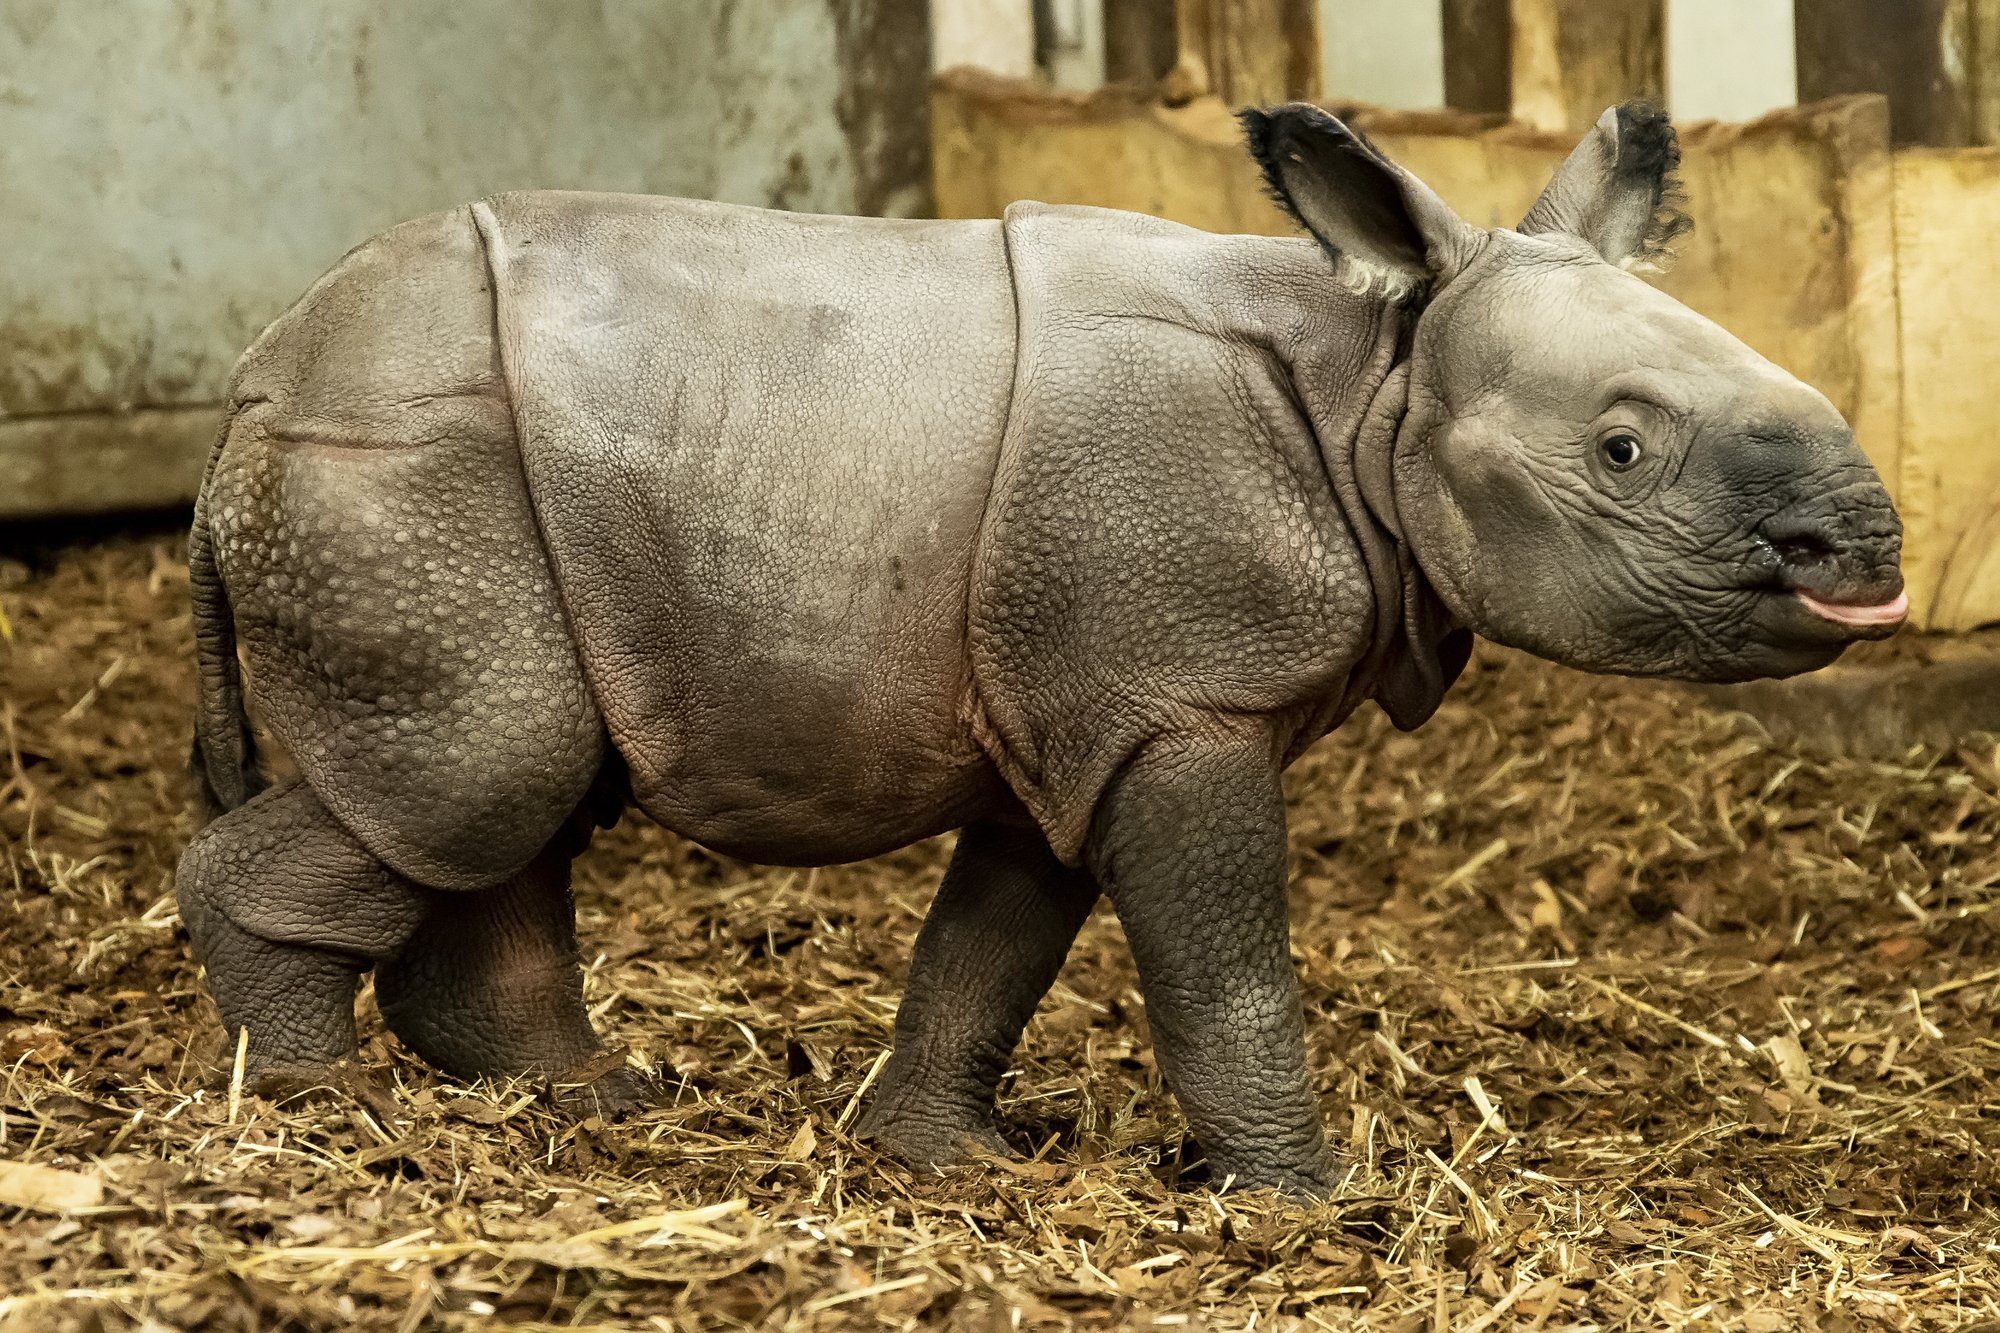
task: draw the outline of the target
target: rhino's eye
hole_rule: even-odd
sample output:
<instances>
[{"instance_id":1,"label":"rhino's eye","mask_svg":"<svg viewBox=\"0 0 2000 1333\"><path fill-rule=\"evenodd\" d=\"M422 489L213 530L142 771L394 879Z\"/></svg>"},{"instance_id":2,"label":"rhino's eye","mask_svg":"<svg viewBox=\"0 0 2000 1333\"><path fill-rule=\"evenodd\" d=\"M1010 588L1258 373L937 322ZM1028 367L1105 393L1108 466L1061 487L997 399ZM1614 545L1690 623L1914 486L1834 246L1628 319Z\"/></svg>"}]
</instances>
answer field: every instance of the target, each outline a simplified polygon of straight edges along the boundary
<instances>
[{"instance_id":1,"label":"rhino's eye","mask_svg":"<svg viewBox=\"0 0 2000 1333\"><path fill-rule=\"evenodd\" d=\"M1621 432L1606 437L1600 445L1606 464L1615 471L1625 471L1634 466L1642 457L1642 446L1637 437L1629 433Z\"/></svg>"}]
</instances>

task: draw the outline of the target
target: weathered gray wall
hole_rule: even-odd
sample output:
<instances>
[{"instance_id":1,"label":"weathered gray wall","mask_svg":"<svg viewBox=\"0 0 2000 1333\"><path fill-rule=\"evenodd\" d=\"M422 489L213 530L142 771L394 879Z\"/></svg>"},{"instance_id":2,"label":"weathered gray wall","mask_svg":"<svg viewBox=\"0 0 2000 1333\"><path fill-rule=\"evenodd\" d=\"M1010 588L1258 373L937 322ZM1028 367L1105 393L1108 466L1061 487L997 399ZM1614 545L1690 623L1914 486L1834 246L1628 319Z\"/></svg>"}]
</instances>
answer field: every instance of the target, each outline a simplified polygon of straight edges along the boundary
<instances>
[{"instance_id":1,"label":"weathered gray wall","mask_svg":"<svg viewBox=\"0 0 2000 1333\"><path fill-rule=\"evenodd\" d=\"M396 221L498 190L533 186L685 194L814 211L920 212L927 207L927 32L921 0L0 0L0 446L0 514L172 500L184 490L231 363L249 338L349 247Z\"/></svg>"}]
</instances>

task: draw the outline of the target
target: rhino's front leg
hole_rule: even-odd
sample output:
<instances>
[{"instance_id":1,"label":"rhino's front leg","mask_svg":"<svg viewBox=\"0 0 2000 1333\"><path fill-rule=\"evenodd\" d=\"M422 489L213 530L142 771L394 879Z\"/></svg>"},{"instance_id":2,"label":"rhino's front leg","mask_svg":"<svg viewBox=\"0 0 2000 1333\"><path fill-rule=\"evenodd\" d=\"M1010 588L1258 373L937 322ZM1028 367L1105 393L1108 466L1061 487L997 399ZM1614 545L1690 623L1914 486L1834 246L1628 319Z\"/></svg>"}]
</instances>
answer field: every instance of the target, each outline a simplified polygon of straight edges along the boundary
<instances>
[{"instance_id":1,"label":"rhino's front leg","mask_svg":"<svg viewBox=\"0 0 2000 1333\"><path fill-rule=\"evenodd\" d=\"M1337 1180L1336 1160L1327 1147L1306 1060L1302 1007L1288 946L1285 813L1272 744L1262 733L1230 739L1171 739L1154 743L1128 767L1098 809L1087 859L1119 914L1137 965L1158 1062L1206 1156L1214 1183L1324 1196Z\"/></svg>"},{"instance_id":2,"label":"rhino's front leg","mask_svg":"<svg viewBox=\"0 0 2000 1333\"><path fill-rule=\"evenodd\" d=\"M860 1129L915 1166L940 1166L965 1159L967 1142L995 1152L1006 1151L994 1125L994 1094L1027 1021L1058 974L1072 942L1099 895L1088 875L1061 865L1037 830L976 823L962 831L948 870L919 934L903 1002L896 1017L894 1053Z\"/></svg>"}]
</instances>

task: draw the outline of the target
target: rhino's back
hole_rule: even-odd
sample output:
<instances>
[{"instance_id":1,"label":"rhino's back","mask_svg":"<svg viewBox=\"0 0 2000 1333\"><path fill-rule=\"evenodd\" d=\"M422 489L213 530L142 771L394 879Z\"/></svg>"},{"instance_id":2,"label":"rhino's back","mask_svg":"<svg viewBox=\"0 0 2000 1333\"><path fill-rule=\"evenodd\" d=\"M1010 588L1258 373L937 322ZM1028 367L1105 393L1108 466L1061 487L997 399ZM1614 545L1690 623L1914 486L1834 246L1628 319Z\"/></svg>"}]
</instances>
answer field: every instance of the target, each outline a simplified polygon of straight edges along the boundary
<instances>
[{"instance_id":1,"label":"rhino's back","mask_svg":"<svg viewBox=\"0 0 2000 1333\"><path fill-rule=\"evenodd\" d=\"M907 223L808 217L657 198L543 193L501 196L476 207L494 276L501 352L531 493L591 684L644 807L667 824L716 846L775 861L859 856L949 826L993 781L961 718L969 686L964 645L966 578L1006 415L1014 366L1015 310L1003 241L996 223Z\"/></svg>"}]
</instances>

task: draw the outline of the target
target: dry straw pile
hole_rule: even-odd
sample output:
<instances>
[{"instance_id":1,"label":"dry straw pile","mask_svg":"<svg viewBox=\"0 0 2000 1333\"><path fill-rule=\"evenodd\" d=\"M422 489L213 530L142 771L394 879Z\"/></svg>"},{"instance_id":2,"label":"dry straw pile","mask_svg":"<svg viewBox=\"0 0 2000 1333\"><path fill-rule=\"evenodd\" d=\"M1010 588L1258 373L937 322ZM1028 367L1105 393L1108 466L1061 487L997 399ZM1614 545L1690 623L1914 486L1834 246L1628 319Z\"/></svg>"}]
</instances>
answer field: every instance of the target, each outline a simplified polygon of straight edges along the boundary
<instances>
[{"instance_id":1,"label":"dry straw pile","mask_svg":"<svg viewBox=\"0 0 2000 1333\"><path fill-rule=\"evenodd\" d=\"M670 1105L626 1124L567 1121L538 1086L456 1087L421 1069L372 1023L365 1055L394 1078L393 1092L292 1109L230 1095L213 1020L177 929L170 870L191 825L182 775L190 676L185 578L173 536L148 534L0 560L0 1205L0 1328L910 1328L1823 1329L2000 1327L2000 776L1991 744L1879 763L1801 761L1665 688L1591 679L1487 651L1438 718L1416 737L1394 735L1371 710L1295 772L1296 936L1326 1111L1355 1161L1339 1197L1318 1209L1216 1195L1159 1084L1115 922L1094 921L1020 1055L1004 1107L1023 1160L922 1180L879 1158L848 1132L885 1047L907 953L944 852L938 845L815 874L742 867L628 820L584 861L579 890L594 1012L639 1060L677 1071Z\"/></svg>"}]
</instances>

